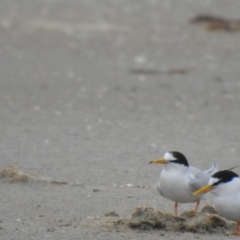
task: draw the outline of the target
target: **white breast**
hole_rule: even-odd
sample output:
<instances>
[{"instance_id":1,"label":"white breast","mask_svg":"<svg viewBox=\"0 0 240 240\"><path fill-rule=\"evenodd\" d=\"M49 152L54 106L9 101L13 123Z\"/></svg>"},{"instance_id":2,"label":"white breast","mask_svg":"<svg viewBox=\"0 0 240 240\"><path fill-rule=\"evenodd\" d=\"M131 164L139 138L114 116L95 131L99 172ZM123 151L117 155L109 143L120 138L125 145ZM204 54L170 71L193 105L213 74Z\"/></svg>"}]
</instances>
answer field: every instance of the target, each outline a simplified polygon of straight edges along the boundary
<instances>
[{"instance_id":1,"label":"white breast","mask_svg":"<svg viewBox=\"0 0 240 240\"><path fill-rule=\"evenodd\" d=\"M189 184L188 173L187 174L188 170L187 168L183 171L179 171L179 169L173 170L175 169L171 169L169 172L167 168L163 168L162 172L161 172L159 181L158 185L158 189L161 195L173 201L181 203L185 203L194 202L202 197L202 195L195 196L195 197L191 196L192 192L193 192Z\"/></svg>"},{"instance_id":2,"label":"white breast","mask_svg":"<svg viewBox=\"0 0 240 240\"><path fill-rule=\"evenodd\" d=\"M222 196L214 197L214 205L220 215L225 218L234 221L239 222L240 220L240 193L236 194L235 194L227 196Z\"/></svg>"},{"instance_id":3,"label":"white breast","mask_svg":"<svg viewBox=\"0 0 240 240\"><path fill-rule=\"evenodd\" d=\"M212 191L214 195L214 205L221 216L230 220L239 222L240 220L240 178L236 178L231 181L232 182L224 183L223 183L219 185Z\"/></svg>"}]
</instances>

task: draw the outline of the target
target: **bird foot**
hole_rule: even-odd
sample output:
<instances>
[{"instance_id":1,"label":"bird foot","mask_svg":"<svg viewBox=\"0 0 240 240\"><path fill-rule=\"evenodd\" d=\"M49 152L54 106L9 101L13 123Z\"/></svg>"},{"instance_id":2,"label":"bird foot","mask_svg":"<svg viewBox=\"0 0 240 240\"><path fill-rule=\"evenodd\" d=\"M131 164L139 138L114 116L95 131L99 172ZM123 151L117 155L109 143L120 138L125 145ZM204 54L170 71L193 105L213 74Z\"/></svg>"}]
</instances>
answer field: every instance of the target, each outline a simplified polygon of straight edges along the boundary
<instances>
[{"instance_id":1,"label":"bird foot","mask_svg":"<svg viewBox=\"0 0 240 240\"><path fill-rule=\"evenodd\" d=\"M195 211L191 211L186 215L189 217L195 217L196 216L196 212Z\"/></svg>"},{"instance_id":2,"label":"bird foot","mask_svg":"<svg viewBox=\"0 0 240 240\"><path fill-rule=\"evenodd\" d=\"M235 231L233 234L235 236L239 236L238 232Z\"/></svg>"}]
</instances>

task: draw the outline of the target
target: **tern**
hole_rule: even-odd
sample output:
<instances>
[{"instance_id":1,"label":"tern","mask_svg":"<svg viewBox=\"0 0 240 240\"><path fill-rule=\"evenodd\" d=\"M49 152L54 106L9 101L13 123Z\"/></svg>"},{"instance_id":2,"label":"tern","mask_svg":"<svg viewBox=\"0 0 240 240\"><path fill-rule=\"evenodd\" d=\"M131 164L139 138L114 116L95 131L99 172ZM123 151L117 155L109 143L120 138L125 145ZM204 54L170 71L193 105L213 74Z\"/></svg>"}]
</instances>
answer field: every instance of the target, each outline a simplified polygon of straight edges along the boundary
<instances>
[{"instance_id":1,"label":"tern","mask_svg":"<svg viewBox=\"0 0 240 240\"><path fill-rule=\"evenodd\" d=\"M177 211L178 207L178 203L187 203L196 202L196 206L194 210L189 213L189 216L195 216L197 212L200 201L204 194L196 196L192 196L193 192L207 184L212 174L218 171L218 166L215 164L208 170L204 172L197 168L190 166L186 158L182 153L175 151L166 152L163 158L154 160L149 163L158 164L163 164L163 169L162 169L157 187L160 195L175 202L174 208L175 210L175 217L179 216Z\"/></svg>"},{"instance_id":2,"label":"tern","mask_svg":"<svg viewBox=\"0 0 240 240\"><path fill-rule=\"evenodd\" d=\"M220 216L225 218L236 222L236 228L233 235L237 236L239 235L240 219L240 179L238 175L234 172L230 170L223 170L213 174L209 181L207 185L196 191L192 195L194 196L211 191L213 195L213 202L216 209Z\"/></svg>"}]
</instances>

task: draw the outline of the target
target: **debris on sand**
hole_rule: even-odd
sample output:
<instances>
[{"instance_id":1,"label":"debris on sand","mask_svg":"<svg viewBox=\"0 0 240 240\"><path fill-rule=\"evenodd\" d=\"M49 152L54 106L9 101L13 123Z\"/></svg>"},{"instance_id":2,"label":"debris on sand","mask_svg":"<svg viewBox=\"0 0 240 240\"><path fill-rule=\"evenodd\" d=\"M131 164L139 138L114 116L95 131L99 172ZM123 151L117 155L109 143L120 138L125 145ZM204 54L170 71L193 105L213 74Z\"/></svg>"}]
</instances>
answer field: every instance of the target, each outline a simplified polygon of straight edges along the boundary
<instances>
[{"instance_id":1,"label":"debris on sand","mask_svg":"<svg viewBox=\"0 0 240 240\"><path fill-rule=\"evenodd\" d=\"M182 75L188 73L188 69L182 68L177 68L162 70L149 69L137 68L132 68L134 69L129 69L129 73L131 74L142 75L151 75L166 74L173 75L178 74Z\"/></svg>"},{"instance_id":2,"label":"debris on sand","mask_svg":"<svg viewBox=\"0 0 240 240\"><path fill-rule=\"evenodd\" d=\"M37 176L32 174L26 173L18 169L17 167L13 166L8 166L4 168L0 171L0 179L4 179L11 182L25 182L29 181L30 178L37 178Z\"/></svg>"},{"instance_id":3,"label":"debris on sand","mask_svg":"<svg viewBox=\"0 0 240 240\"><path fill-rule=\"evenodd\" d=\"M43 182L58 185L64 185L68 184L74 186L84 186L83 184L69 183L69 182L53 180L48 178L42 177L36 174L28 173L21 170L15 166L10 165L0 170L0 180L2 180L2 182L9 182L11 183L22 182L24 183L32 181L39 182Z\"/></svg>"},{"instance_id":4,"label":"debris on sand","mask_svg":"<svg viewBox=\"0 0 240 240\"><path fill-rule=\"evenodd\" d=\"M240 31L240 20L234 19L227 19L225 18L208 15L201 15L197 16L190 21L193 23L201 23L205 25L208 30L213 31L226 31L231 32Z\"/></svg>"},{"instance_id":5,"label":"debris on sand","mask_svg":"<svg viewBox=\"0 0 240 240\"><path fill-rule=\"evenodd\" d=\"M101 217L95 218L89 218L87 222L85 222L85 227L104 227L110 229L121 230L132 229L149 230L156 229L166 231L182 232L203 233L222 233L227 234L227 232L233 232L235 225L233 222L228 221L221 217L217 214L215 208L208 206L204 207L201 212L194 217L189 217L189 212L185 212L178 217L174 217L173 215L156 210L151 207L147 206L138 206L132 213L130 217L126 218Z\"/></svg>"},{"instance_id":6,"label":"debris on sand","mask_svg":"<svg viewBox=\"0 0 240 240\"><path fill-rule=\"evenodd\" d=\"M119 217L119 216L115 211L111 211L107 213L106 212L104 216L110 216L115 217Z\"/></svg>"}]
</instances>

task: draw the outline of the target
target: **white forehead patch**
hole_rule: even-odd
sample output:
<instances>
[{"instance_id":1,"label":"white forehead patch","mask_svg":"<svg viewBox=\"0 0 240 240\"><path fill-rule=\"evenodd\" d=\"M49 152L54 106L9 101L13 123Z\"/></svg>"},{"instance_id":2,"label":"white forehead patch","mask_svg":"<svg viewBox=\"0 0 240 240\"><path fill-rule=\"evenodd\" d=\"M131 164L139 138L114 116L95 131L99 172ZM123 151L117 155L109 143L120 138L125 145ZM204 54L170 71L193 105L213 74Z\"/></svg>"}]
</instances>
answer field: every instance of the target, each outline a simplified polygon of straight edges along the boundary
<instances>
[{"instance_id":1,"label":"white forehead patch","mask_svg":"<svg viewBox=\"0 0 240 240\"><path fill-rule=\"evenodd\" d=\"M213 185L219 181L221 179L212 177L209 179L209 181L208 185L212 186Z\"/></svg>"},{"instance_id":2,"label":"white forehead patch","mask_svg":"<svg viewBox=\"0 0 240 240\"><path fill-rule=\"evenodd\" d=\"M166 152L164 156L164 158L166 161L177 160L172 154L173 153L167 152Z\"/></svg>"}]
</instances>

